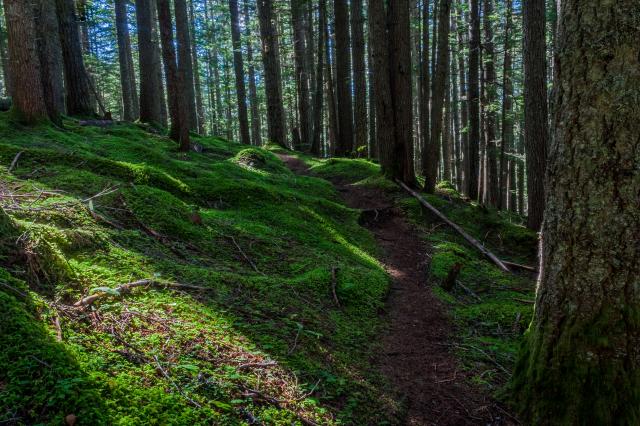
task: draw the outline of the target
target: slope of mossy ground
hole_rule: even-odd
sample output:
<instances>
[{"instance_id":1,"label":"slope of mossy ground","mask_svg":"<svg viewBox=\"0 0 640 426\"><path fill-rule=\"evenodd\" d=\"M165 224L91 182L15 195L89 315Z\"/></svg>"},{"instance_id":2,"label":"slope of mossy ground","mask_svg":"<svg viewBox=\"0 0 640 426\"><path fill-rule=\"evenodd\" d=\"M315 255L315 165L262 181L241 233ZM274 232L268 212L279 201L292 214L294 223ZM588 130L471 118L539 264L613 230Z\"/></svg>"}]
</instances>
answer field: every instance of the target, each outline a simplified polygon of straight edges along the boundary
<instances>
[{"instance_id":1,"label":"slope of mossy ground","mask_svg":"<svg viewBox=\"0 0 640 426\"><path fill-rule=\"evenodd\" d=\"M423 209L417 200L398 188L394 183L380 176L378 164L365 160L331 159L320 161L302 156L299 157L308 163L314 175L329 178L343 179L358 185L373 185L384 189L393 195L397 205L403 210L432 248L428 280L435 280L434 290L439 297L450 305L452 317L459 337L452 345L464 367L472 371L473 380L493 392L502 389L510 375L523 335L533 315L534 275L516 270L512 274L504 273L465 241L461 236ZM441 182L436 195L424 194L424 198L448 217L485 245L502 259L522 264L536 265L537 235L522 225L523 219L516 214L489 209L463 199L449 183ZM438 284L442 282L456 262L463 265L452 292L445 292Z\"/></svg>"},{"instance_id":2,"label":"slope of mossy ground","mask_svg":"<svg viewBox=\"0 0 640 426\"><path fill-rule=\"evenodd\" d=\"M0 422L19 424L63 424L65 416L74 415L79 425L287 424L371 424L394 420L399 408L368 363L381 324L378 312L384 301L389 280L376 259L377 251L371 235L356 224L358 213L341 205L331 184L319 178L294 176L271 152L211 138L194 138L203 152L179 153L172 141L124 123L104 128L82 127L69 119L65 131L47 126L26 129L10 122L7 114L0 114L0 313ZM117 285L145 278L198 286L206 290L153 287L137 288L126 294L114 294ZM105 296L84 310L69 306L95 291ZM335 287L341 306L334 304L332 269L337 268ZM9 173L8 167L20 152L16 167Z\"/></svg>"}]
</instances>

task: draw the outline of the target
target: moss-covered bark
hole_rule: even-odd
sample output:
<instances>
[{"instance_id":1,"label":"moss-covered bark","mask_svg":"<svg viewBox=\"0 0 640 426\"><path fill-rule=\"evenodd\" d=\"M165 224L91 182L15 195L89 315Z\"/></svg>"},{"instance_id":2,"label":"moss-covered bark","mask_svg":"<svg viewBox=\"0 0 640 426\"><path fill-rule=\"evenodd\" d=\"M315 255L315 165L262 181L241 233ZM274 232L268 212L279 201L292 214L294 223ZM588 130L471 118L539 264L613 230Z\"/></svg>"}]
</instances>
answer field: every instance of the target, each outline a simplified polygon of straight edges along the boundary
<instances>
[{"instance_id":1,"label":"moss-covered bark","mask_svg":"<svg viewBox=\"0 0 640 426\"><path fill-rule=\"evenodd\" d=\"M543 229L542 266L534 319L514 375L513 389L524 419L532 424L640 424L640 245L640 212L637 204L640 191L640 59L640 4L637 0L603 1L565 0L562 5L557 64L558 73L554 136L547 179L547 205Z\"/></svg>"}]
</instances>

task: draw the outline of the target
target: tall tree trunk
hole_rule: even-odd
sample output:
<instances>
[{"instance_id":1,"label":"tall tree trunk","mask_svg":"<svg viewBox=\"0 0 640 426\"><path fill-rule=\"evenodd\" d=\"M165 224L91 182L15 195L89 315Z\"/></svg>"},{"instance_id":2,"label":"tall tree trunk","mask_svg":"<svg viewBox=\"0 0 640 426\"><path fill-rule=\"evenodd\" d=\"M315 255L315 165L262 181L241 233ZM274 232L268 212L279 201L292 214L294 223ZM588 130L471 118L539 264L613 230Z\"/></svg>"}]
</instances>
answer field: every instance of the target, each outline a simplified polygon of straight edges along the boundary
<instances>
[{"instance_id":1,"label":"tall tree trunk","mask_svg":"<svg viewBox=\"0 0 640 426\"><path fill-rule=\"evenodd\" d=\"M251 116L252 142L255 146L262 146L261 133L261 122L258 101L256 84L255 67L253 61L253 44L250 35L250 27L249 25L251 16L249 12L249 0L244 0L245 33L247 56L249 80L249 93Z\"/></svg>"},{"instance_id":2,"label":"tall tree trunk","mask_svg":"<svg viewBox=\"0 0 640 426\"><path fill-rule=\"evenodd\" d=\"M61 116L64 112L64 98L62 52L59 37L57 37L59 30L56 14L55 0L37 0L34 4L34 14L36 18L37 44L39 56L40 71L43 88L43 94L49 117L55 124L62 126L62 121Z\"/></svg>"},{"instance_id":3,"label":"tall tree trunk","mask_svg":"<svg viewBox=\"0 0 640 426\"><path fill-rule=\"evenodd\" d=\"M352 56L353 68L353 79L354 85L353 89L354 97L354 147L358 156L365 156L367 145L367 104L366 81L365 52L365 44L363 30L363 7L362 0L351 0L351 7Z\"/></svg>"},{"instance_id":4,"label":"tall tree trunk","mask_svg":"<svg viewBox=\"0 0 640 426\"><path fill-rule=\"evenodd\" d=\"M559 27L556 108L554 112L554 134L549 154L545 217L542 229L541 267L533 321L514 374L514 388L524 419L530 424L570 424L625 425L638 424L640 420L640 288L637 281L640 274L640 218L638 214L640 131L639 114L640 77L638 65L640 30L640 3L634 0L586 2L582 0L563 0Z\"/></svg>"},{"instance_id":5,"label":"tall tree trunk","mask_svg":"<svg viewBox=\"0 0 640 426\"><path fill-rule=\"evenodd\" d=\"M390 55L389 62L391 90L393 105L395 140L394 152L396 165L391 171L391 175L410 185L415 184L415 178L413 152L413 139L412 135L413 125L412 109L411 48L410 25L410 9L409 0L397 0L389 4L388 14L389 30L389 51Z\"/></svg>"},{"instance_id":6,"label":"tall tree trunk","mask_svg":"<svg viewBox=\"0 0 640 426\"><path fill-rule=\"evenodd\" d=\"M180 151L188 151L190 147L188 119L188 112L185 106L186 96L182 72L178 69L173 37L173 29L170 4L169 0L157 0L157 7L160 33L165 70L169 99L169 110L171 118L171 124L170 135L172 139L179 143Z\"/></svg>"},{"instance_id":7,"label":"tall tree trunk","mask_svg":"<svg viewBox=\"0 0 640 426\"><path fill-rule=\"evenodd\" d=\"M353 117L351 83L351 65L348 3L344 0L334 0L335 27L336 67L336 87L338 122L338 137L335 152L335 156L348 156L352 154L353 148Z\"/></svg>"},{"instance_id":8,"label":"tall tree trunk","mask_svg":"<svg viewBox=\"0 0 640 426\"><path fill-rule=\"evenodd\" d=\"M198 122L195 103L194 76L191 39L186 0L174 0L175 22L179 73L184 76L184 82L186 98L186 108L188 113L190 130L198 131Z\"/></svg>"},{"instance_id":9,"label":"tall tree trunk","mask_svg":"<svg viewBox=\"0 0 640 426\"><path fill-rule=\"evenodd\" d=\"M329 146L327 152L332 155L334 154L337 143L338 131L338 122L336 101L335 94L334 77L335 73L332 65L331 56L331 40L328 22L326 22L325 30L325 55L327 83L326 84L326 98L329 127L328 132Z\"/></svg>"},{"instance_id":10,"label":"tall tree trunk","mask_svg":"<svg viewBox=\"0 0 640 426\"><path fill-rule=\"evenodd\" d=\"M467 181L467 193L470 199L478 201L479 166L480 124L480 100L479 79L480 57L480 29L479 0L469 0L469 4L470 32L469 37L468 92L467 97L469 121L468 161L469 165L469 173Z\"/></svg>"},{"instance_id":11,"label":"tall tree trunk","mask_svg":"<svg viewBox=\"0 0 640 426\"><path fill-rule=\"evenodd\" d=\"M438 43L436 65L432 88L432 96L430 141L427 147L427 154L425 180L425 191L432 194L435 190L437 177L438 165L440 157L440 144L441 138L444 139L443 124L443 112L449 67L449 42L450 20L451 0L440 0L438 8L438 28L437 45Z\"/></svg>"},{"instance_id":12,"label":"tall tree trunk","mask_svg":"<svg viewBox=\"0 0 640 426\"><path fill-rule=\"evenodd\" d=\"M160 104L160 114L161 120L160 124L164 127L167 127L168 123L168 118L167 103L165 99L165 91L162 64L158 20L156 2L152 0L150 0L151 4L152 28L152 45L154 50L153 57L155 60L153 67L157 75L155 80L156 84L156 91L157 91Z\"/></svg>"},{"instance_id":13,"label":"tall tree trunk","mask_svg":"<svg viewBox=\"0 0 640 426\"><path fill-rule=\"evenodd\" d=\"M368 60L368 101L369 149L368 156L372 159L379 159L378 149L376 127L376 106L374 76L371 44L370 40L367 44Z\"/></svg>"},{"instance_id":14,"label":"tall tree trunk","mask_svg":"<svg viewBox=\"0 0 640 426\"><path fill-rule=\"evenodd\" d=\"M314 155L319 157L321 154L321 138L323 110L323 94L324 78L323 74L324 60L326 17L326 0L319 0L318 34L317 57L317 64L315 80L316 86L313 101L313 137L310 151Z\"/></svg>"},{"instance_id":15,"label":"tall tree trunk","mask_svg":"<svg viewBox=\"0 0 640 426\"><path fill-rule=\"evenodd\" d=\"M493 0L484 0L483 15L483 24L485 37L484 46L485 57L484 68L484 105L486 153L486 173L485 190L486 194L485 199L487 204L494 207L499 205L499 192L498 169L497 165L498 155L497 142L496 137L497 117L494 106L497 96L495 61L495 52L493 38Z\"/></svg>"},{"instance_id":16,"label":"tall tree trunk","mask_svg":"<svg viewBox=\"0 0 640 426\"><path fill-rule=\"evenodd\" d=\"M189 14L190 30L191 48L193 67L195 97L196 111L196 116L198 124L197 129L199 134L203 135L205 132L205 116L203 102L202 89L197 47L198 45L196 37L196 27L194 5L194 0L189 0Z\"/></svg>"},{"instance_id":17,"label":"tall tree trunk","mask_svg":"<svg viewBox=\"0 0 640 426\"><path fill-rule=\"evenodd\" d=\"M297 102L297 111L299 127L292 130L297 133L296 138L301 143L310 144L311 140L311 121L309 99L309 79L308 70L306 62L307 58L307 50L312 48L306 45L305 16L305 2L302 0L290 0L291 12L291 25L293 29L293 40L295 71L295 75ZM301 150L303 146L294 146L295 149Z\"/></svg>"},{"instance_id":18,"label":"tall tree trunk","mask_svg":"<svg viewBox=\"0 0 640 426\"><path fill-rule=\"evenodd\" d=\"M0 59L2 70L4 96L12 96L12 88L9 61L6 42L7 44L7 32L5 26L5 17L4 10L2 7L2 15L0 18Z\"/></svg>"},{"instance_id":19,"label":"tall tree trunk","mask_svg":"<svg viewBox=\"0 0 640 426\"><path fill-rule=\"evenodd\" d=\"M79 26L81 43L83 53L88 55L91 54L90 42L88 25L87 8L87 0L76 0L77 9L78 25Z\"/></svg>"},{"instance_id":20,"label":"tall tree trunk","mask_svg":"<svg viewBox=\"0 0 640 426\"><path fill-rule=\"evenodd\" d=\"M451 103L451 110L453 130L454 163L455 173L455 185L458 191L462 191L462 153L461 130L460 109L458 73L458 66L459 52L457 52L457 46L452 46L452 56L450 59L450 82L451 86L450 91L452 100ZM458 34L456 15L451 16L451 30L454 34Z\"/></svg>"},{"instance_id":21,"label":"tall tree trunk","mask_svg":"<svg viewBox=\"0 0 640 426\"><path fill-rule=\"evenodd\" d=\"M123 111L123 119L126 121L132 121L137 119L134 106L137 102L135 94L135 78L132 72L132 57L130 36L128 27L127 12L127 0L115 0L115 6L116 28L118 49L121 89L122 93Z\"/></svg>"},{"instance_id":22,"label":"tall tree trunk","mask_svg":"<svg viewBox=\"0 0 640 426\"><path fill-rule=\"evenodd\" d=\"M33 10L31 2L20 0L4 0L4 7L7 30L11 75L13 76L13 99L12 112L18 121L28 124L34 124L42 120L46 120L48 112L43 93L41 72L36 43L36 31Z\"/></svg>"},{"instance_id":23,"label":"tall tree trunk","mask_svg":"<svg viewBox=\"0 0 640 426\"><path fill-rule=\"evenodd\" d=\"M546 79L545 0L528 0L523 5L524 37L524 75L525 129L525 145L527 168L528 217L527 225L530 229L539 230L542 222L545 202L544 187L544 179L547 155L548 138L548 111Z\"/></svg>"},{"instance_id":24,"label":"tall tree trunk","mask_svg":"<svg viewBox=\"0 0 640 426\"><path fill-rule=\"evenodd\" d=\"M88 74L84 64L75 8L73 0L56 0L56 9L57 13L61 46L63 56L66 96L66 101L67 113L70 115L91 116L95 114L92 103L92 92Z\"/></svg>"},{"instance_id":25,"label":"tall tree trunk","mask_svg":"<svg viewBox=\"0 0 640 426\"><path fill-rule=\"evenodd\" d=\"M511 43L512 11L512 0L506 0L504 41L503 78L502 84L503 88L502 113L501 140L500 161L500 192L498 208L502 209L509 206L510 193L513 180L509 179L511 170L513 170L513 163L511 159L507 160L506 155L506 148L512 149L514 134L513 107L513 95L512 66Z\"/></svg>"},{"instance_id":26,"label":"tall tree trunk","mask_svg":"<svg viewBox=\"0 0 640 426\"><path fill-rule=\"evenodd\" d=\"M443 179L451 183L453 182L452 164L453 142L451 131L451 110L450 79L447 72L447 78L445 82L445 95L443 120L442 139L442 150L443 164L442 171ZM449 64L447 64L447 71L451 70Z\"/></svg>"},{"instance_id":27,"label":"tall tree trunk","mask_svg":"<svg viewBox=\"0 0 640 426\"><path fill-rule=\"evenodd\" d=\"M158 89L162 85L158 78L157 66L159 58L156 57L157 50L154 46L153 33L152 9L151 0L136 0L136 11L138 38L140 84L139 105L140 121L153 124L162 124L163 120L161 108L161 95Z\"/></svg>"},{"instance_id":28,"label":"tall tree trunk","mask_svg":"<svg viewBox=\"0 0 640 426\"><path fill-rule=\"evenodd\" d=\"M268 132L270 142L277 144L283 147L287 147L286 130L285 125L281 81L281 75L279 59L278 40L278 35L275 30L273 20L274 21L272 0L257 0L258 12L262 42L262 54L264 70L265 88L267 103L267 110Z\"/></svg>"},{"instance_id":29,"label":"tall tree trunk","mask_svg":"<svg viewBox=\"0 0 640 426\"><path fill-rule=\"evenodd\" d=\"M421 172L425 177L427 173L428 163L430 160L428 153L430 125L430 105L431 83L430 46L430 25L429 0L423 0L422 39L422 46L420 72L421 82L420 86L421 90L419 100L421 135Z\"/></svg>"},{"instance_id":30,"label":"tall tree trunk","mask_svg":"<svg viewBox=\"0 0 640 426\"><path fill-rule=\"evenodd\" d=\"M389 47L389 41L386 21L385 0L369 0L368 10L369 30L369 42L371 50L371 65L373 72L375 100L377 146L383 172L388 175L398 177L400 168L397 164L398 160L395 151L395 128L392 97L390 81Z\"/></svg>"},{"instance_id":31,"label":"tall tree trunk","mask_svg":"<svg viewBox=\"0 0 640 426\"><path fill-rule=\"evenodd\" d=\"M231 19L231 26L233 50L234 69L235 73L236 88L238 115L240 134L240 142L243 144L250 144L250 136L248 118L244 69L244 63L242 55L239 19L238 0L228 0Z\"/></svg>"},{"instance_id":32,"label":"tall tree trunk","mask_svg":"<svg viewBox=\"0 0 640 426\"><path fill-rule=\"evenodd\" d=\"M464 60L465 34L465 23L462 2L459 2L456 8L456 18L458 51L457 54L459 81L459 98L465 100L460 103L460 124L461 128L460 151L462 158L462 163L461 168L463 177L460 191L466 193L468 190L468 181L470 173L469 168L469 120L468 116L469 108L465 62Z\"/></svg>"},{"instance_id":33,"label":"tall tree trunk","mask_svg":"<svg viewBox=\"0 0 640 426\"><path fill-rule=\"evenodd\" d=\"M517 196L518 212L522 217L525 212L525 197L524 199L525 191L525 160L521 160L517 162ZM523 158L525 154L524 141L524 123L520 123L520 131L518 137L518 154Z\"/></svg>"}]
</instances>

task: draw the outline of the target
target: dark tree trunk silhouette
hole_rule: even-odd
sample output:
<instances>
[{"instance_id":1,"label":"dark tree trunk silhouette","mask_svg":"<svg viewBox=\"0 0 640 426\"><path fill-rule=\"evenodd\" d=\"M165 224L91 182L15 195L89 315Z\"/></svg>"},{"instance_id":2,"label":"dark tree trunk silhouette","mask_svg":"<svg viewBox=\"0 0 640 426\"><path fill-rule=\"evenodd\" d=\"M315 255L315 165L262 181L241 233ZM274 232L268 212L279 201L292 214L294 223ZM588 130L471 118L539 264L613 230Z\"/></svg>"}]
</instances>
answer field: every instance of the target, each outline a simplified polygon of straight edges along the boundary
<instances>
[{"instance_id":1,"label":"dark tree trunk silhouette","mask_svg":"<svg viewBox=\"0 0 640 426\"><path fill-rule=\"evenodd\" d=\"M261 121L258 102L256 83L255 69L253 61L253 45L250 36L250 29L248 23L250 18L249 7L249 0L244 0L244 13L247 24L245 27L245 36L246 42L249 82L249 94L251 113L251 118L252 140L253 145L260 146L262 145L261 134Z\"/></svg>"},{"instance_id":2,"label":"dark tree trunk silhouette","mask_svg":"<svg viewBox=\"0 0 640 426\"><path fill-rule=\"evenodd\" d=\"M190 28L191 48L193 68L194 82L197 128L198 134L204 135L205 131L205 116L203 102L201 79L197 47L195 15L194 10L194 0L189 0L189 16Z\"/></svg>"},{"instance_id":3,"label":"dark tree trunk silhouette","mask_svg":"<svg viewBox=\"0 0 640 426\"><path fill-rule=\"evenodd\" d=\"M46 120L48 115L42 88L42 80L36 42L36 31L32 3L22 0L4 0L4 8L6 21L11 74L13 78L13 96L12 113L18 121L28 124L34 124L42 120Z\"/></svg>"},{"instance_id":4,"label":"dark tree trunk silhouette","mask_svg":"<svg viewBox=\"0 0 640 426\"><path fill-rule=\"evenodd\" d=\"M441 139L445 139L445 134L447 123L443 123L443 110L446 93L449 65L449 42L450 20L451 0L440 0L438 8L438 27L436 64L432 88L432 96L430 141L427 147L426 157L425 182L424 190L428 193L434 193L436 184L438 167L440 156ZM447 157L444 162L448 162Z\"/></svg>"},{"instance_id":5,"label":"dark tree trunk silhouette","mask_svg":"<svg viewBox=\"0 0 640 426\"><path fill-rule=\"evenodd\" d=\"M162 49L169 99L169 111L171 119L170 137L178 143L181 151L188 151L190 147L188 112L185 106L186 96L182 72L178 69L174 45L171 9L169 0L156 0Z\"/></svg>"},{"instance_id":6,"label":"dark tree trunk silhouette","mask_svg":"<svg viewBox=\"0 0 640 426\"><path fill-rule=\"evenodd\" d=\"M319 0L318 33L317 56L317 65L315 79L316 85L313 100L313 137L310 152L316 156L321 156L321 143L323 108L323 95L324 77L323 73L324 61L325 36L326 20L326 0Z\"/></svg>"},{"instance_id":7,"label":"dark tree trunk silhouette","mask_svg":"<svg viewBox=\"0 0 640 426\"><path fill-rule=\"evenodd\" d=\"M335 27L336 69L336 88L338 123L338 133L337 141L334 153L337 156L348 156L352 154L353 148L353 117L351 83L351 65L348 3L344 0L334 0Z\"/></svg>"},{"instance_id":8,"label":"dark tree trunk silhouette","mask_svg":"<svg viewBox=\"0 0 640 426\"><path fill-rule=\"evenodd\" d=\"M179 73L184 77L184 82L186 101L186 107L188 114L190 130L198 131L198 121L195 101L194 76L191 39L186 0L174 0L174 7L178 63Z\"/></svg>"},{"instance_id":9,"label":"dark tree trunk silhouette","mask_svg":"<svg viewBox=\"0 0 640 426\"><path fill-rule=\"evenodd\" d=\"M507 207L513 211L513 201L511 197L515 175L512 173L514 169L514 165L512 160L507 158L506 153L507 149L513 150L514 132L513 109L513 91L511 42L512 20L512 0L506 0L506 7L505 16L503 74L502 84L503 88L502 109L501 143L500 156L500 192L498 208L501 209Z\"/></svg>"},{"instance_id":10,"label":"dark tree trunk silhouette","mask_svg":"<svg viewBox=\"0 0 640 426\"><path fill-rule=\"evenodd\" d=\"M92 92L88 74L84 64L80 39L79 29L73 0L56 0L56 8L58 19L59 31L63 58L66 96L66 108L69 115L91 116L95 114L92 103Z\"/></svg>"},{"instance_id":11,"label":"dark tree trunk silhouette","mask_svg":"<svg viewBox=\"0 0 640 426\"><path fill-rule=\"evenodd\" d=\"M473 200L478 200L479 169L480 121L480 100L479 79L480 57L480 31L479 0L469 0L469 6L470 30L469 39L468 90L467 99L469 120L468 155L469 173L467 181L467 195Z\"/></svg>"},{"instance_id":12,"label":"dark tree trunk silhouette","mask_svg":"<svg viewBox=\"0 0 640 426\"><path fill-rule=\"evenodd\" d=\"M295 70L295 76L299 125L297 129L292 130L297 133L296 139L300 142L308 146L311 142L311 122L309 98L309 78L307 64L307 51L312 46L306 46L305 15L305 2L302 0L290 0L291 12L291 23L293 30L293 43ZM301 150L303 146L294 146L295 149Z\"/></svg>"},{"instance_id":13,"label":"dark tree trunk silhouette","mask_svg":"<svg viewBox=\"0 0 640 426\"><path fill-rule=\"evenodd\" d=\"M334 79L335 73L332 65L331 56L331 39L329 29L328 20L325 18L326 23L325 30L325 72L327 81L326 86L326 94L327 112L329 124L328 134L329 144L329 148L327 151L330 155L334 154L337 143L338 131L338 122L336 101L335 92Z\"/></svg>"},{"instance_id":14,"label":"dark tree trunk silhouette","mask_svg":"<svg viewBox=\"0 0 640 426\"><path fill-rule=\"evenodd\" d=\"M365 156L367 145L367 101L365 55L365 46L363 28L363 7L362 0L351 0L351 7L352 59L353 67L354 119L354 148L358 156Z\"/></svg>"},{"instance_id":15,"label":"dark tree trunk silhouette","mask_svg":"<svg viewBox=\"0 0 640 426\"><path fill-rule=\"evenodd\" d=\"M136 109L137 99L135 85L135 77L133 73L131 45L127 15L127 0L115 0L115 7L116 27L118 50L121 88L122 92L123 118L126 121L132 121L137 118Z\"/></svg>"},{"instance_id":16,"label":"dark tree trunk silhouette","mask_svg":"<svg viewBox=\"0 0 640 426\"><path fill-rule=\"evenodd\" d=\"M430 45L430 25L429 0L424 1L422 13L422 45L420 69L420 86L421 92L419 96L419 108L421 143L421 171L423 176L426 176L428 167L429 158L428 153L430 125L430 106L431 84Z\"/></svg>"},{"instance_id":17,"label":"dark tree trunk silhouette","mask_svg":"<svg viewBox=\"0 0 640 426\"><path fill-rule=\"evenodd\" d=\"M527 166L527 179L528 213L527 225L530 229L539 230L542 222L545 202L544 189L544 177L546 164L548 140L548 115L546 65L545 0L528 0L523 5L524 37L524 66L525 134L525 146Z\"/></svg>"},{"instance_id":18,"label":"dark tree trunk silhouette","mask_svg":"<svg viewBox=\"0 0 640 426\"><path fill-rule=\"evenodd\" d=\"M638 97L640 93L640 77L638 72L640 28L638 22L640 3L635 0L621 0L614 2L586 2L582 0L562 0L557 51L557 85L554 116L554 132L548 158L546 204L542 233L541 266L533 321L514 374L513 387L526 424L556 424L635 425L640 419L640 288L637 281L640 274L640 220L638 209L640 129Z\"/></svg>"},{"instance_id":19,"label":"dark tree trunk silhouette","mask_svg":"<svg viewBox=\"0 0 640 426\"><path fill-rule=\"evenodd\" d=\"M484 103L484 126L486 149L486 169L485 171L486 179L484 187L485 191L484 197L485 203L491 206L498 206L499 192L498 169L497 164L498 156L497 141L496 139L497 115L495 111L495 104L497 96L495 61L495 51L493 39L493 25L492 20L493 10L493 0L484 0L483 15L483 24L485 37L483 48L485 53L484 70Z\"/></svg>"},{"instance_id":20,"label":"dark tree trunk silhouette","mask_svg":"<svg viewBox=\"0 0 640 426\"><path fill-rule=\"evenodd\" d=\"M158 79L157 65L160 61L157 57L157 50L154 46L153 37L153 32L152 9L151 0L136 0L136 12L138 40L140 83L139 103L140 121L153 124L162 124L163 120L161 106L162 98L158 88L161 87L161 83Z\"/></svg>"},{"instance_id":21,"label":"dark tree trunk silhouette","mask_svg":"<svg viewBox=\"0 0 640 426\"><path fill-rule=\"evenodd\" d=\"M231 19L231 26L233 50L233 55L235 76L239 127L240 133L240 142L244 144L251 144L250 138L245 83L244 64L241 47L241 36L239 22L239 9L237 0L228 0Z\"/></svg>"},{"instance_id":22,"label":"dark tree trunk silhouette","mask_svg":"<svg viewBox=\"0 0 640 426\"><path fill-rule=\"evenodd\" d=\"M456 8L456 17L458 50L457 54L459 81L459 96L462 101L459 106L460 110L460 124L461 128L460 151L462 158L462 163L461 168L463 177L460 192L468 192L469 166L469 120L468 116L469 108L469 103L467 97L467 77L464 57L465 37L464 39L466 25L461 5L459 3Z\"/></svg>"},{"instance_id":23,"label":"dark tree trunk silhouette","mask_svg":"<svg viewBox=\"0 0 640 426\"><path fill-rule=\"evenodd\" d=\"M273 23L273 9L272 0L257 0L258 12L262 42L262 54L264 70L265 86L267 105L267 111L268 133L270 142L286 147L287 143L282 94L281 81L281 76L278 46L278 36Z\"/></svg>"}]
</instances>

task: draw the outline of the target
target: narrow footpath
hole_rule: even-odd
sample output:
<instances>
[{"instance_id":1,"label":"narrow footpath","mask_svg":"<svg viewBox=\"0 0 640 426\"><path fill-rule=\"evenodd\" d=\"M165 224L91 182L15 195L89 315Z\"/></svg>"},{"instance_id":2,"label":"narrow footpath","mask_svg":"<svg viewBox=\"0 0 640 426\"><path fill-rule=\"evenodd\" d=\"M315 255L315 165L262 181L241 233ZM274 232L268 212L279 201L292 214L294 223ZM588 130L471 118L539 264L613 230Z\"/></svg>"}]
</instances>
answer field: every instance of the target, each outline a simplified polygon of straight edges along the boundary
<instances>
[{"instance_id":1,"label":"narrow footpath","mask_svg":"<svg viewBox=\"0 0 640 426\"><path fill-rule=\"evenodd\" d=\"M344 202L349 207L362 210L360 224L372 232L383 251L381 260L392 279L392 283L384 311L388 321L388 329L382 337L382 351L373 362L405 401L407 410L404 425L507 425L513 423L487 394L469 384L468 374L463 370L450 350L453 333L453 327L444 304L432 293L428 280L429 248L400 210L394 207L393 199L381 189L353 185L335 178L332 182L341 195ZM279 156L291 170L298 174L308 174L306 163L294 157L283 155Z\"/></svg>"}]
</instances>

